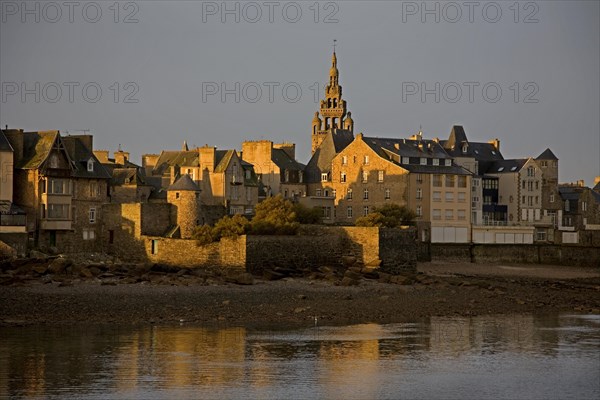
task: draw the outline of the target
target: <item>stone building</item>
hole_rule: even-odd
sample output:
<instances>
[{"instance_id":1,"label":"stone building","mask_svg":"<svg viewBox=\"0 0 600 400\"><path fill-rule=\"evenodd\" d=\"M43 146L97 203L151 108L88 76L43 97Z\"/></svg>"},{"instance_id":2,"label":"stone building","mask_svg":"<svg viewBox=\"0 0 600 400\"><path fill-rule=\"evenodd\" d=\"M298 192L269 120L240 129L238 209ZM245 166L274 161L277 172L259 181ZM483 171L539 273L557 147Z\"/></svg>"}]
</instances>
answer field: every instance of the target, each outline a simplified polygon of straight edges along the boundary
<instances>
[{"instance_id":1,"label":"stone building","mask_svg":"<svg viewBox=\"0 0 600 400\"><path fill-rule=\"evenodd\" d=\"M259 197L263 198L275 195L280 194L285 198L292 198L301 197L306 195L306 184L304 178L304 165L295 160L295 144L290 143L276 144L267 140L259 141L244 141L242 144L242 150L241 155L242 159L253 166L256 173L260 188Z\"/></svg>"},{"instance_id":2,"label":"stone building","mask_svg":"<svg viewBox=\"0 0 600 400\"><path fill-rule=\"evenodd\" d=\"M94 150L94 154L111 175L111 179L109 183L109 191L110 201L114 203L124 203L147 202L154 187L146 182L144 171L140 166L131 162L129 158L129 153L120 149L114 153L114 158L109 158L109 151L103 150Z\"/></svg>"},{"instance_id":3,"label":"stone building","mask_svg":"<svg viewBox=\"0 0 600 400\"><path fill-rule=\"evenodd\" d=\"M0 130L0 241L4 242L17 250L18 253L25 253L27 246L26 213L19 207L13 203L13 165L14 167L13 149L10 143L4 134L4 130Z\"/></svg>"},{"instance_id":4,"label":"stone building","mask_svg":"<svg viewBox=\"0 0 600 400\"><path fill-rule=\"evenodd\" d=\"M183 173L167 190L167 201L171 206L171 221L176 224L167 234L168 237L190 239L193 235L195 227L203 224L205 219L203 213L200 192L200 188L192 180L189 175Z\"/></svg>"},{"instance_id":5,"label":"stone building","mask_svg":"<svg viewBox=\"0 0 600 400\"><path fill-rule=\"evenodd\" d=\"M559 228L561 235L561 242L573 244L577 243L587 245L600 245L600 193L585 186L583 180L576 183L564 184L559 184L559 192L563 204L562 219Z\"/></svg>"},{"instance_id":6,"label":"stone building","mask_svg":"<svg viewBox=\"0 0 600 400\"><path fill-rule=\"evenodd\" d=\"M77 251L94 250L100 247L97 240L102 204L107 201L107 184L110 176L93 154L93 143L91 135L85 135L62 137L59 131L24 132L20 130L11 130L4 132L14 151L14 201L23 208L27 215L27 230L33 246L54 247L62 251Z\"/></svg>"},{"instance_id":7,"label":"stone building","mask_svg":"<svg viewBox=\"0 0 600 400\"><path fill-rule=\"evenodd\" d=\"M182 175L187 174L200 189L200 198L205 210L206 223L211 223L227 214L236 214L253 215L255 206L258 201L258 184L256 175L253 167L250 163L243 161L235 150L218 150L214 147L204 146L190 151L185 144L181 151L163 151L157 156L152 154L143 156L143 167L146 172L146 181L154 186L154 191L150 199L162 199L166 201L167 189Z\"/></svg>"}]
</instances>

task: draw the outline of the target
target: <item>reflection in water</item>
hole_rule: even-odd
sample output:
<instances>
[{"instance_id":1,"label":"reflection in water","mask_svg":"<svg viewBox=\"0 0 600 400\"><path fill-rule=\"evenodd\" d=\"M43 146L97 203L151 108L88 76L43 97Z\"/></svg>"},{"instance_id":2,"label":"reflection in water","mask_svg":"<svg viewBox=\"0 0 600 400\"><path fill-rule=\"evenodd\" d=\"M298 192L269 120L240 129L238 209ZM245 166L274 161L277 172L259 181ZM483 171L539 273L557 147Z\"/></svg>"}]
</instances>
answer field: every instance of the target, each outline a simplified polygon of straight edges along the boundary
<instances>
[{"instance_id":1,"label":"reflection in water","mask_svg":"<svg viewBox=\"0 0 600 400\"><path fill-rule=\"evenodd\" d=\"M409 397L414 398L495 398L499 397L564 398L600 397L600 316L554 315L547 316L513 315L464 318L436 317L414 323L383 325L369 324L341 327L323 327L292 331L251 332L243 328L212 329L182 326L116 329L107 327L69 328L0 328L0 397L55 398L208 398L237 397L280 398L284 397L367 398Z\"/></svg>"}]
</instances>

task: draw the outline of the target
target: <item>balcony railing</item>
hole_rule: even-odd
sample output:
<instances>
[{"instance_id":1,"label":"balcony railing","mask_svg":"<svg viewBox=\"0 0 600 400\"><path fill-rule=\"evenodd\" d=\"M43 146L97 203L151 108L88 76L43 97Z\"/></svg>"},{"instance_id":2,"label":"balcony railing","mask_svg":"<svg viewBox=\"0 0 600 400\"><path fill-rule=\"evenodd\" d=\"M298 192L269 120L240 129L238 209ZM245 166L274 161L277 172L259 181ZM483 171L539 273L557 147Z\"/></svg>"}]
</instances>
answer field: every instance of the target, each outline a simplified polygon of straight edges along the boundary
<instances>
[{"instance_id":1,"label":"balcony railing","mask_svg":"<svg viewBox=\"0 0 600 400\"><path fill-rule=\"evenodd\" d=\"M0 226L26 226L26 215L1 214L0 215Z\"/></svg>"}]
</instances>

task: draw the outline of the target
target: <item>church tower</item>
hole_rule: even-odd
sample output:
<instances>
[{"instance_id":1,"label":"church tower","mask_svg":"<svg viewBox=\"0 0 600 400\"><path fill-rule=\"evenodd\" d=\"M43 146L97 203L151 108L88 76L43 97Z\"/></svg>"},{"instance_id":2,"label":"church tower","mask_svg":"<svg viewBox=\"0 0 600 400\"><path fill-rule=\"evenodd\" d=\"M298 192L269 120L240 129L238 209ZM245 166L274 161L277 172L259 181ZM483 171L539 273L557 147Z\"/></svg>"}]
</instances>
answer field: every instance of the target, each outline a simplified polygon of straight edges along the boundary
<instances>
[{"instance_id":1,"label":"church tower","mask_svg":"<svg viewBox=\"0 0 600 400\"><path fill-rule=\"evenodd\" d=\"M335 43L332 59L332 65L329 72L329 81L325 90L325 99L320 102L320 111L315 113L312 123L312 153L313 155L324 139L328 132L334 132L337 130L345 130L353 132L354 123L346 107L346 101L342 99L342 88L339 84L339 72L337 66L337 57L335 51ZM348 115L347 119L344 118Z\"/></svg>"}]
</instances>

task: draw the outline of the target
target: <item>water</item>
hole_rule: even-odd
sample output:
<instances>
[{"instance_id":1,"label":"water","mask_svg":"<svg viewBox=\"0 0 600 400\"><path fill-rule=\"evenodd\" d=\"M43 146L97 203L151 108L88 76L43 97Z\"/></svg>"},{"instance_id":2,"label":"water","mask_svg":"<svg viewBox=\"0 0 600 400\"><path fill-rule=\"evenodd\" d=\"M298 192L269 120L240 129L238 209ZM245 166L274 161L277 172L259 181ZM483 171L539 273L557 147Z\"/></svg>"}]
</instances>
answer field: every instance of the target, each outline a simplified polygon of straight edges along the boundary
<instances>
[{"instance_id":1,"label":"water","mask_svg":"<svg viewBox=\"0 0 600 400\"><path fill-rule=\"evenodd\" d=\"M492 316L468 318L432 318L412 323L383 325L367 324L339 327L314 327L290 331L251 331L240 327L208 328L186 326L129 328L102 327L52 328L44 327L0 328L0 398L77 398L88 399L139 398L143 399L228 398L292 399L297 398L381 399L390 398L458 398L600 399L600 315L562 315L538 316Z\"/></svg>"}]
</instances>

